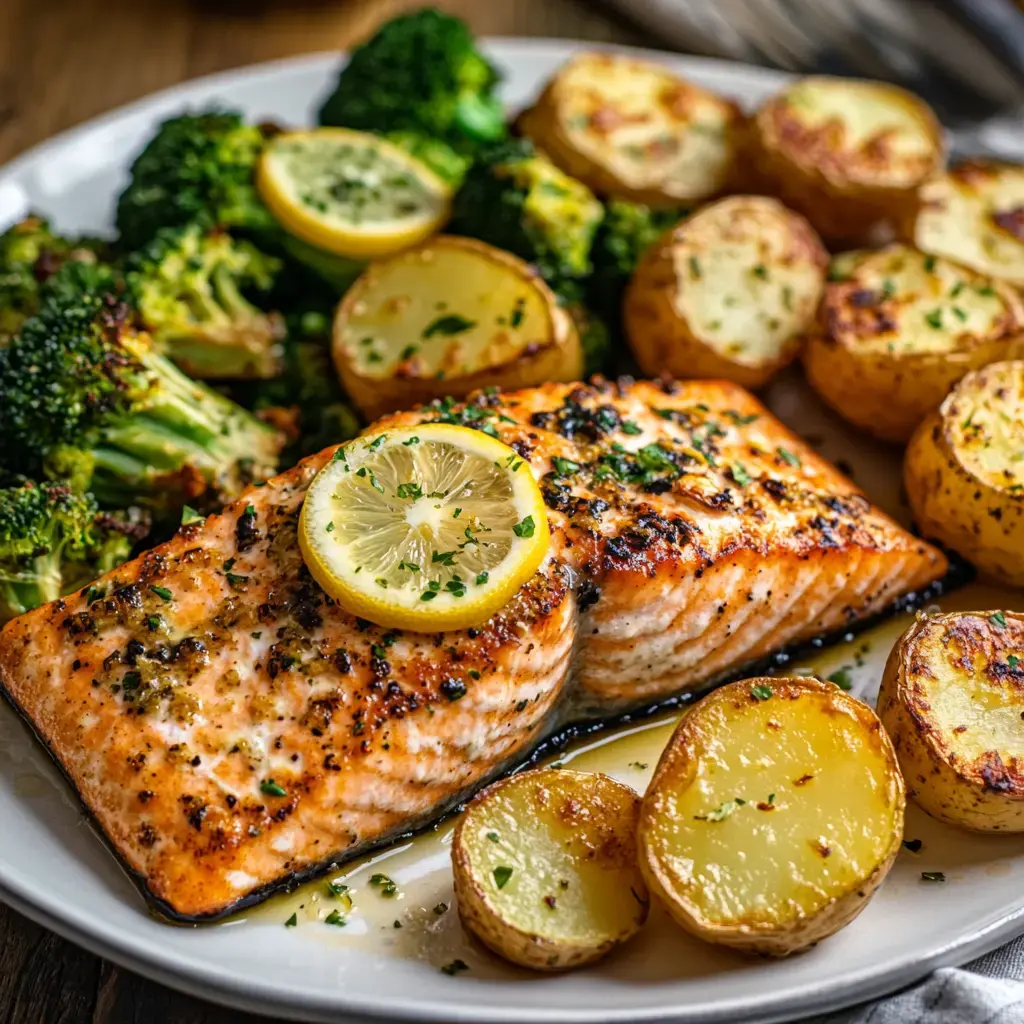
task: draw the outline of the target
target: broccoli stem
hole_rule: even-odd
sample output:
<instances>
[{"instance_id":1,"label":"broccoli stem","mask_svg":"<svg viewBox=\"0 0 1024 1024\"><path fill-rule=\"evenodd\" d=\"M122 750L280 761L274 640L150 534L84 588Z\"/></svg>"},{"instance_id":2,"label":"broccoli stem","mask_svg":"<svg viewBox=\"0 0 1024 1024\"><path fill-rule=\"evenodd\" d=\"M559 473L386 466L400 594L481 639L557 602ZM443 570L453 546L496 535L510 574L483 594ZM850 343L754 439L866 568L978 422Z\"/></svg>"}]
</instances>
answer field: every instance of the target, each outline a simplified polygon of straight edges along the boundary
<instances>
[{"instance_id":1,"label":"broccoli stem","mask_svg":"<svg viewBox=\"0 0 1024 1024\"><path fill-rule=\"evenodd\" d=\"M17 573L11 573L0 569L0 624L43 604L55 600L61 596L62 582L60 555L51 552L33 560L29 568Z\"/></svg>"},{"instance_id":2,"label":"broccoli stem","mask_svg":"<svg viewBox=\"0 0 1024 1024\"><path fill-rule=\"evenodd\" d=\"M166 506L168 478L188 466L225 495L234 492L252 477L273 473L281 443L280 434L207 386L190 379L166 358L149 349L136 348L135 355L157 384L151 387L142 407L104 430L102 441L91 450L96 464L91 488L103 504L122 504L132 500L155 506Z\"/></svg>"}]
</instances>

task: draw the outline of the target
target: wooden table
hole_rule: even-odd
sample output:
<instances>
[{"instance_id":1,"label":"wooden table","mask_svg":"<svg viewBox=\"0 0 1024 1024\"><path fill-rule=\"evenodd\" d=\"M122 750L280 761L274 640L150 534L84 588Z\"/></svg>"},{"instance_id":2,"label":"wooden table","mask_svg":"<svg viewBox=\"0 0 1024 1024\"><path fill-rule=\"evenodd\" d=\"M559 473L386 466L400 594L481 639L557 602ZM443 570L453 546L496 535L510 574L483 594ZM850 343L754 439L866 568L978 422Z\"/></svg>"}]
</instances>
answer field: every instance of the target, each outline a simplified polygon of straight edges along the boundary
<instances>
[{"instance_id":1,"label":"wooden table","mask_svg":"<svg viewBox=\"0 0 1024 1024\"><path fill-rule=\"evenodd\" d=\"M0 163L53 134L158 89L210 72L300 53L347 46L368 34L375 25L405 8L418 6L416 0L243 0L236 3L195 0L0 0ZM0 1020L10 1024L243 1024L257 1019L183 996L143 979L83 951L0 905ZM588 0L441 0L437 5L463 16L479 34L558 36L652 45L657 43Z\"/></svg>"}]
</instances>

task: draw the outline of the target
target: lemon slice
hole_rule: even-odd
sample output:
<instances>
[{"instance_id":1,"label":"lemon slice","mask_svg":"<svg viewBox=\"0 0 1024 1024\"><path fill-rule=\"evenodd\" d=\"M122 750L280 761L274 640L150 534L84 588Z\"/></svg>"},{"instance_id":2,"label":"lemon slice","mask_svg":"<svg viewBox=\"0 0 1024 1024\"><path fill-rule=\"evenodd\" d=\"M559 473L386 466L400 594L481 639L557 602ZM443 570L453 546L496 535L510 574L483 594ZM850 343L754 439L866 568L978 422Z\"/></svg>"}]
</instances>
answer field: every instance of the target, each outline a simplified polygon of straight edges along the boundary
<instances>
[{"instance_id":1,"label":"lemon slice","mask_svg":"<svg viewBox=\"0 0 1024 1024\"><path fill-rule=\"evenodd\" d=\"M256 174L257 189L270 211L287 231L314 246L342 256L365 259L391 254L426 239L442 225L450 214L451 188L420 161L393 144L373 134L339 128L321 128L315 130L281 134L271 139L261 155Z\"/></svg>"},{"instance_id":2,"label":"lemon slice","mask_svg":"<svg viewBox=\"0 0 1024 1024\"><path fill-rule=\"evenodd\" d=\"M425 424L361 437L343 446L311 482L302 508L298 542L307 567L320 585L347 610L382 626L430 632L479 625L510 600L520 586L534 574L548 549L549 534L543 497L527 463L513 449L479 431L455 425Z\"/></svg>"}]
</instances>

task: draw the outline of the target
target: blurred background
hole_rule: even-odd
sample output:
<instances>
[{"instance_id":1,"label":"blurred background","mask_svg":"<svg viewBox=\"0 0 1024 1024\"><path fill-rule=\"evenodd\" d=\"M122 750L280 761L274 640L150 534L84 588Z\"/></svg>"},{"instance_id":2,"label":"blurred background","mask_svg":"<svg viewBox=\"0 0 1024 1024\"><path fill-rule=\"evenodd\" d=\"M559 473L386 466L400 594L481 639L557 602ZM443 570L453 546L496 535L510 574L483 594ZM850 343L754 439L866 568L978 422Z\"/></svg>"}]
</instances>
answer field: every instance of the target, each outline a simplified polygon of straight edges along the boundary
<instances>
[{"instance_id":1,"label":"blurred background","mask_svg":"<svg viewBox=\"0 0 1024 1024\"><path fill-rule=\"evenodd\" d=\"M1024 12L1017 0L440 0L438 6L464 17L478 34L570 37L673 49L801 70L854 74L898 80L924 95L948 123L977 125L996 115L1017 120L1015 109L1024 96ZM0 161L69 126L179 81L227 68L308 52L343 48L418 0L91 0L0 0ZM979 143L983 149L998 145L998 132L992 138Z\"/></svg>"}]
</instances>

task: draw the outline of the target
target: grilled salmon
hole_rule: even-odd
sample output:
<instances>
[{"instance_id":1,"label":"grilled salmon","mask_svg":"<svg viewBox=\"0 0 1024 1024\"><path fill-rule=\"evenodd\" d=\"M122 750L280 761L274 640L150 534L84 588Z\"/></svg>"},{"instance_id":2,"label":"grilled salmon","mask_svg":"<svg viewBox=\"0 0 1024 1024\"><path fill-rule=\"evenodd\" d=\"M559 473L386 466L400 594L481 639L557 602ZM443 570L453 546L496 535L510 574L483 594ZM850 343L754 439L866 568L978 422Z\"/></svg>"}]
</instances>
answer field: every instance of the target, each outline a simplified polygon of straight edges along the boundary
<instances>
[{"instance_id":1,"label":"grilled salmon","mask_svg":"<svg viewBox=\"0 0 1024 1024\"><path fill-rule=\"evenodd\" d=\"M48 746L113 846L165 913L185 920L214 917L265 895L276 885L338 862L436 817L525 754L542 736L569 720L602 716L709 685L782 646L843 627L943 575L945 558L895 524L742 389L729 383L597 382L590 385L555 384L506 394L480 394L467 403L442 402L380 421L367 433L424 421L458 422L495 434L516 449L540 480L551 524L552 548L538 572L506 607L479 628L436 634L388 631L344 612L312 581L299 552L295 531L305 489L335 449L311 457L82 591L16 619L0 633L0 683Z\"/></svg>"}]
</instances>

